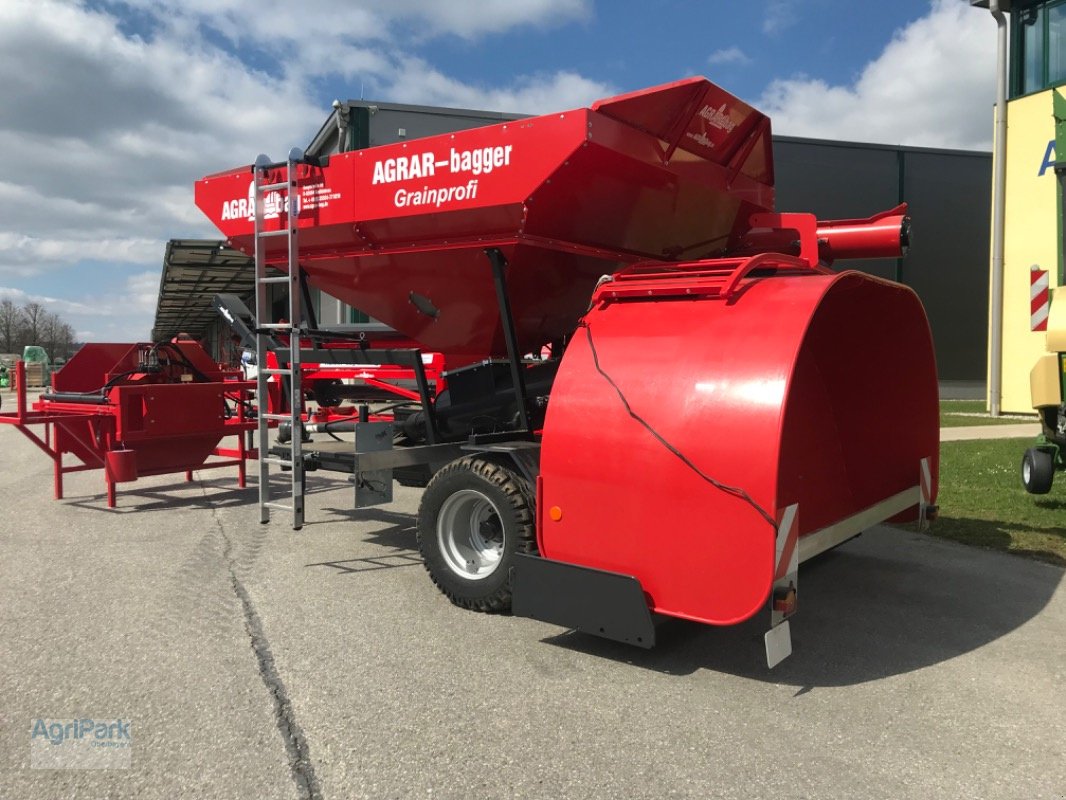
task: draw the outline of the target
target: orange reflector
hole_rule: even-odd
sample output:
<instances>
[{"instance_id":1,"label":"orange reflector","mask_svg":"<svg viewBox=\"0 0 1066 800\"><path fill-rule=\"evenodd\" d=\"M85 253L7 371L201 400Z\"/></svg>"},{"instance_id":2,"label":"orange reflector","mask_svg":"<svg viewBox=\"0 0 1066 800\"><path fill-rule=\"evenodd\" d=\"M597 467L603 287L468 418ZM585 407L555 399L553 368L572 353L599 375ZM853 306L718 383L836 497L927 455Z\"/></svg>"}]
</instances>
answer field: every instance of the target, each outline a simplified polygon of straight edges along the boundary
<instances>
[{"instance_id":1,"label":"orange reflector","mask_svg":"<svg viewBox=\"0 0 1066 800\"><path fill-rule=\"evenodd\" d=\"M552 506L549 510L549 516L553 521L557 521L561 520L562 516L562 509L558 506Z\"/></svg>"},{"instance_id":2,"label":"orange reflector","mask_svg":"<svg viewBox=\"0 0 1066 800\"><path fill-rule=\"evenodd\" d=\"M795 611L797 604L797 592L793 585L786 587L780 587L774 590L773 599L773 610L788 615Z\"/></svg>"}]
</instances>

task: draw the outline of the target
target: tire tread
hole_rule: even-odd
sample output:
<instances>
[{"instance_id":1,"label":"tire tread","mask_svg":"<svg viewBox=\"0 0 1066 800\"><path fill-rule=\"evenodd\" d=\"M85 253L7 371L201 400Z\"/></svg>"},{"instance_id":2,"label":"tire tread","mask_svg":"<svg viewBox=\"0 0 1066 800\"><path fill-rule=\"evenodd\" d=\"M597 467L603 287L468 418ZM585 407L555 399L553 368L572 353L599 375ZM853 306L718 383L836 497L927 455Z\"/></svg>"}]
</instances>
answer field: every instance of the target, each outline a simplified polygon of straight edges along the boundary
<instances>
[{"instance_id":1,"label":"tire tread","mask_svg":"<svg viewBox=\"0 0 1066 800\"><path fill-rule=\"evenodd\" d=\"M1031 448L1023 455L1022 470L1022 485L1028 493L1041 495L1049 493L1053 483L1055 467L1055 459L1051 452L1040 448ZM1024 476L1025 461L1029 461L1030 471L1030 481L1026 484Z\"/></svg>"},{"instance_id":2,"label":"tire tread","mask_svg":"<svg viewBox=\"0 0 1066 800\"><path fill-rule=\"evenodd\" d=\"M492 458L481 455L469 455L451 462L436 473L430 481L423 495L418 514L418 544L425 568L434 584L453 604L466 609L487 613L504 613L510 610L512 593L509 577L493 591L480 598L471 598L458 595L433 568L431 554L427 552L427 546L436 548L435 519L427 521L425 512L427 496L432 500L434 488L456 474L469 473L477 476L501 491L506 497L515 517L517 541L514 552L533 554L537 553L534 507L535 495L530 482ZM507 565L501 565L500 569L507 569Z\"/></svg>"}]
</instances>

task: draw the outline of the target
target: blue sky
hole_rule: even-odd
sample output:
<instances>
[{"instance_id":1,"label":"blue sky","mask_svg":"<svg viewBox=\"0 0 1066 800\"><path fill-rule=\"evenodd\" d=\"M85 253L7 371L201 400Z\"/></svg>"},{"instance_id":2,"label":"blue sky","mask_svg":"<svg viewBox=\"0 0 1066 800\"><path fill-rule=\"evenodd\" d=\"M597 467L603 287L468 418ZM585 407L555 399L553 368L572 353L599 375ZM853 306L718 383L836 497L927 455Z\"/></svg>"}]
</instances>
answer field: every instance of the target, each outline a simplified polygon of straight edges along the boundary
<instances>
[{"instance_id":1,"label":"blue sky","mask_svg":"<svg viewBox=\"0 0 1066 800\"><path fill-rule=\"evenodd\" d=\"M351 97L533 113L572 108L609 95L701 73L771 115L777 133L858 141L985 149L990 139L995 26L989 15L960 0L896 0L886 3L839 0L645 0L345 0L2 0L0 9L0 145L9 165L0 183L0 297L39 300L71 322L85 340L143 340L150 330L165 243L171 237L214 237L214 231L192 204L192 181L206 173L250 162L258 152L283 153L293 144L305 144L324 121L332 99Z\"/></svg>"},{"instance_id":2,"label":"blue sky","mask_svg":"<svg viewBox=\"0 0 1066 800\"><path fill-rule=\"evenodd\" d=\"M501 68L505 74L532 74L539 70L564 68L626 91L672 80L687 74L706 74L738 95L755 100L772 80L800 73L834 82L850 80L883 49L895 30L929 12L927 0L895 0L889 3L806 0L802 2L730 2L726 0L664 0L660 2L615 1L597 3L588 18L556 28L526 31L507 40L506 47L497 48L453 37L427 44L425 55L430 62L455 65L450 73L462 81L477 82ZM709 59L714 53L720 54L713 64Z\"/></svg>"}]
</instances>

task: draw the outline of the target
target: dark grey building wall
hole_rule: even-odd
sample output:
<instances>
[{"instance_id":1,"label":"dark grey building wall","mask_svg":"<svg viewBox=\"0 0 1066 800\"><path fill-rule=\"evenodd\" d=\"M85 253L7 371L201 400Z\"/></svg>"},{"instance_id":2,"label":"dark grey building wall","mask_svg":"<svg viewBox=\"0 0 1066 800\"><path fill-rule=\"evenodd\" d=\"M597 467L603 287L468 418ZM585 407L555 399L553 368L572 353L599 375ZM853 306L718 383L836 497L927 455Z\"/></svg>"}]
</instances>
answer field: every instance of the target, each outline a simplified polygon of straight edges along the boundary
<instances>
[{"instance_id":1,"label":"dark grey building wall","mask_svg":"<svg viewBox=\"0 0 1066 800\"><path fill-rule=\"evenodd\" d=\"M443 108L357 100L350 100L342 106L345 114L345 150L360 149L521 119L526 116L499 112ZM343 111L335 109L306 149L309 154L321 156L338 152L340 137L338 133L338 116Z\"/></svg>"},{"instance_id":2,"label":"dark grey building wall","mask_svg":"<svg viewBox=\"0 0 1066 800\"><path fill-rule=\"evenodd\" d=\"M915 227L913 255L903 263L903 281L915 289L928 308L938 353L938 365L942 379L985 381L987 358L991 195L991 157L947 153L905 152L904 195L910 203Z\"/></svg>"},{"instance_id":3,"label":"dark grey building wall","mask_svg":"<svg viewBox=\"0 0 1066 800\"><path fill-rule=\"evenodd\" d=\"M400 107L383 105L370 108L369 123L369 139L368 146L372 146L452 132L469 128L495 124L516 119L515 115L457 111L415 115Z\"/></svg>"},{"instance_id":4,"label":"dark grey building wall","mask_svg":"<svg viewBox=\"0 0 1066 800\"><path fill-rule=\"evenodd\" d=\"M841 262L834 266L859 269L877 275L901 280L916 291L926 307L934 337L940 379L956 381L985 381L986 374L991 168L991 155L986 153L856 144L776 137L774 143L778 211L811 211L823 219L867 216L907 200L913 224L912 244L908 256L899 262L892 260Z\"/></svg>"}]
</instances>

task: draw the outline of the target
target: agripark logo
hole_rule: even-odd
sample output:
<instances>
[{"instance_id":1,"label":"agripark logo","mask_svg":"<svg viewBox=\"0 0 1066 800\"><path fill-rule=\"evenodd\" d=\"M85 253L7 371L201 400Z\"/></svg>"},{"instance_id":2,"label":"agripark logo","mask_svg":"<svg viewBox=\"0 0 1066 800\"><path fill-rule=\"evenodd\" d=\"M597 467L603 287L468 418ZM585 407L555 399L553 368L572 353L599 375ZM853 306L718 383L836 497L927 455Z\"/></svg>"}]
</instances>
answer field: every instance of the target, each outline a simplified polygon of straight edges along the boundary
<instances>
[{"instance_id":1,"label":"agripark logo","mask_svg":"<svg viewBox=\"0 0 1066 800\"><path fill-rule=\"evenodd\" d=\"M223 202L221 220L242 220L253 221L255 210L255 185L254 180L249 182L246 197ZM278 218L284 209L284 198L278 191L272 191L263 196L264 211L263 218L268 220Z\"/></svg>"},{"instance_id":2,"label":"agripark logo","mask_svg":"<svg viewBox=\"0 0 1066 800\"><path fill-rule=\"evenodd\" d=\"M131 764L132 746L131 721L118 718L105 718L55 719L37 718L30 725L30 764L32 769L128 769Z\"/></svg>"}]
</instances>

